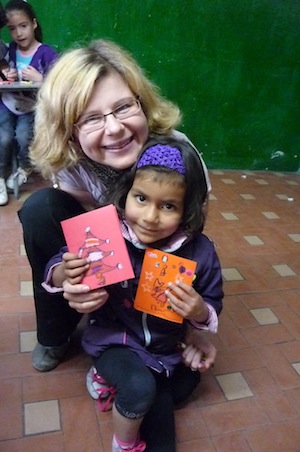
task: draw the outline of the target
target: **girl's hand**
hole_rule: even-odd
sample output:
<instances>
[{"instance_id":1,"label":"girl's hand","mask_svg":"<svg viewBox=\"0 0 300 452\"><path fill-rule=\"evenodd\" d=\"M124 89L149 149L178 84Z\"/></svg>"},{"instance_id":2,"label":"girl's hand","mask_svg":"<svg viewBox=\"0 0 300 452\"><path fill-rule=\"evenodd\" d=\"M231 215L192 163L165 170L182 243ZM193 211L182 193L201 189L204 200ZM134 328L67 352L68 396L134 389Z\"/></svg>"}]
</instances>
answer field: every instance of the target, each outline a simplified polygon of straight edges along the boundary
<instances>
[{"instance_id":1,"label":"girl's hand","mask_svg":"<svg viewBox=\"0 0 300 452\"><path fill-rule=\"evenodd\" d=\"M182 356L184 364L189 367L193 370L203 372L207 371L211 367L213 367L215 359L216 359L217 351L213 344L208 340L208 334L194 328L190 328L187 332L185 339L185 343L181 344L183 349Z\"/></svg>"},{"instance_id":2,"label":"girl's hand","mask_svg":"<svg viewBox=\"0 0 300 452\"><path fill-rule=\"evenodd\" d=\"M22 73L22 80L24 80L36 82L40 82L43 80L43 76L39 71L30 65L28 66L22 70L21 75Z\"/></svg>"},{"instance_id":3,"label":"girl's hand","mask_svg":"<svg viewBox=\"0 0 300 452\"><path fill-rule=\"evenodd\" d=\"M84 275L89 268L89 262L85 259L79 258L77 254L67 252L62 255L63 261L65 278L70 284L74 285L80 283Z\"/></svg>"},{"instance_id":4,"label":"girl's hand","mask_svg":"<svg viewBox=\"0 0 300 452\"><path fill-rule=\"evenodd\" d=\"M78 284L72 285L67 279L63 283L63 287L64 291L63 295L65 299L69 301L69 306L74 309L83 314L92 312L98 309L105 304L109 296L106 290L102 288L91 291L88 285L82 284Z\"/></svg>"},{"instance_id":5,"label":"girl's hand","mask_svg":"<svg viewBox=\"0 0 300 452\"><path fill-rule=\"evenodd\" d=\"M196 292L194 288L179 280L176 284L172 283L169 283L170 290L165 291L169 302L174 311L186 319L193 320L204 324L210 314L208 308L200 295Z\"/></svg>"},{"instance_id":6,"label":"girl's hand","mask_svg":"<svg viewBox=\"0 0 300 452\"><path fill-rule=\"evenodd\" d=\"M8 67L2 70L2 71L5 76L6 77L8 81L13 82L17 80L18 78L18 74L16 69Z\"/></svg>"}]
</instances>

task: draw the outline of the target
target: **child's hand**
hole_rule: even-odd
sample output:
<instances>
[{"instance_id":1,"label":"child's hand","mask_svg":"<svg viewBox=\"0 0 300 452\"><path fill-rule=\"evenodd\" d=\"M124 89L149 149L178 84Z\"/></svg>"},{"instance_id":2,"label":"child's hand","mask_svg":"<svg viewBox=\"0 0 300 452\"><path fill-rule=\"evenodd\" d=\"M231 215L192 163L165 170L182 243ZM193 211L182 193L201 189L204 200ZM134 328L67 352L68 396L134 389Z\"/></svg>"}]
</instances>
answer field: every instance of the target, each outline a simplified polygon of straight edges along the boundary
<instances>
[{"instance_id":1,"label":"child's hand","mask_svg":"<svg viewBox=\"0 0 300 452\"><path fill-rule=\"evenodd\" d=\"M43 76L38 70L33 67L29 65L23 69L21 73L22 75L22 80L32 81L35 82L39 82L43 80Z\"/></svg>"},{"instance_id":2,"label":"child's hand","mask_svg":"<svg viewBox=\"0 0 300 452\"><path fill-rule=\"evenodd\" d=\"M213 344L208 340L208 334L194 328L190 328L187 332L183 346L182 357L185 365L196 371L204 372L214 365L215 358L216 360L217 351Z\"/></svg>"},{"instance_id":3,"label":"child's hand","mask_svg":"<svg viewBox=\"0 0 300 452\"><path fill-rule=\"evenodd\" d=\"M207 320L209 313L208 309L205 303L200 295L196 292L194 288L179 280L176 284L172 283L169 283L169 287L170 289L165 292L173 310L186 319L193 320L203 323Z\"/></svg>"},{"instance_id":4,"label":"child's hand","mask_svg":"<svg viewBox=\"0 0 300 452\"><path fill-rule=\"evenodd\" d=\"M4 74L8 81L13 82L17 80L18 78L18 74L16 68L12 68L8 67L2 70L3 75Z\"/></svg>"},{"instance_id":5,"label":"child's hand","mask_svg":"<svg viewBox=\"0 0 300 452\"><path fill-rule=\"evenodd\" d=\"M65 278L70 284L74 285L80 283L83 277L85 272L89 269L89 262L85 259L79 258L77 254L67 252L62 255L63 261Z\"/></svg>"}]
</instances>

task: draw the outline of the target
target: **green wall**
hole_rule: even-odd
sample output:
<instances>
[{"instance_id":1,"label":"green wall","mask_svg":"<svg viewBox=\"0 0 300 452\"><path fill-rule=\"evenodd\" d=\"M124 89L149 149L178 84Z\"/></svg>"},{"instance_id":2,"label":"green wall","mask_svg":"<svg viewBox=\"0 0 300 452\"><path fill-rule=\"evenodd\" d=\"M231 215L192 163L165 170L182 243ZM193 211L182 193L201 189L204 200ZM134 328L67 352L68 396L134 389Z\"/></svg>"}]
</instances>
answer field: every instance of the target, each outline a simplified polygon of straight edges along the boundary
<instances>
[{"instance_id":1,"label":"green wall","mask_svg":"<svg viewBox=\"0 0 300 452\"><path fill-rule=\"evenodd\" d=\"M91 0L87 1L53 0L44 1L32 0L44 32L44 41L62 50L76 43L100 37L113 39L130 50L149 75L161 88L163 94L177 103L183 111L184 119L181 128L204 153L205 160L210 168L298 171L300 154L300 0Z\"/></svg>"}]
</instances>

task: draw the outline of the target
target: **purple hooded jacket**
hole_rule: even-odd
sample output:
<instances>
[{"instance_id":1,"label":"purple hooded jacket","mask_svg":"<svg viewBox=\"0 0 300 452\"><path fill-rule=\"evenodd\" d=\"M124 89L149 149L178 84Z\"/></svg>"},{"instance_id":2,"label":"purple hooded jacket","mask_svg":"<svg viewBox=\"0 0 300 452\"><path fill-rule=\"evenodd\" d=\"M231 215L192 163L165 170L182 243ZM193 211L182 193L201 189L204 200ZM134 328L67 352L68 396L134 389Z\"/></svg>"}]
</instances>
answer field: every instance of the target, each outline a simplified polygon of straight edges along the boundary
<instances>
[{"instance_id":1,"label":"purple hooded jacket","mask_svg":"<svg viewBox=\"0 0 300 452\"><path fill-rule=\"evenodd\" d=\"M85 351L93 357L97 357L106 349L114 345L128 347L139 355L146 365L158 372L165 371L167 375L172 374L174 368L181 360L181 354L177 347L177 343L181 340L186 330L188 320L180 324L166 320L135 310L133 306L145 250L137 248L134 244L126 240L128 250L136 277L134 279L106 287L110 297L103 307L89 315L89 321L83 335L82 344ZM197 262L196 275L193 284L194 289L200 294L206 303L210 304L219 316L222 309L222 301L223 297L221 267L213 242L203 234L199 234L194 238L183 243L181 247L172 253Z\"/></svg>"}]
</instances>

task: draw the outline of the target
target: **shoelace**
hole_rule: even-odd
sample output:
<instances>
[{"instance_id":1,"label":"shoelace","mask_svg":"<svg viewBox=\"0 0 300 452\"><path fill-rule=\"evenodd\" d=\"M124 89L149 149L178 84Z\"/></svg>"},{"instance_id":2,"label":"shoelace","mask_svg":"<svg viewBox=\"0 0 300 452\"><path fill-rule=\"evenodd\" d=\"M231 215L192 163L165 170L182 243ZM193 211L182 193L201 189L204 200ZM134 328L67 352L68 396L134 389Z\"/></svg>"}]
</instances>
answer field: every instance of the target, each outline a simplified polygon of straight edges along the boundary
<instances>
[{"instance_id":1,"label":"shoelace","mask_svg":"<svg viewBox=\"0 0 300 452\"><path fill-rule=\"evenodd\" d=\"M110 407L110 404L113 402L116 392L115 388L107 385L107 386L100 388L96 389L97 393L99 394L99 398L97 400L97 404L100 411L103 412L107 411ZM100 376L96 373L94 373L93 378L93 382L96 382L100 384L106 384L105 380ZM105 398L101 398L105 393L109 393L108 394Z\"/></svg>"},{"instance_id":2,"label":"shoelace","mask_svg":"<svg viewBox=\"0 0 300 452\"><path fill-rule=\"evenodd\" d=\"M21 168L17 168L19 169L14 173L13 178L14 179L19 178L17 177L21 176L23 184L24 183L27 181L27 176L25 172Z\"/></svg>"},{"instance_id":3,"label":"shoelace","mask_svg":"<svg viewBox=\"0 0 300 452\"><path fill-rule=\"evenodd\" d=\"M143 452L146 448L146 443L144 441L140 441L138 445L131 449L130 448L128 452Z\"/></svg>"}]
</instances>

